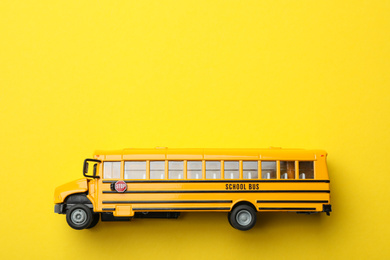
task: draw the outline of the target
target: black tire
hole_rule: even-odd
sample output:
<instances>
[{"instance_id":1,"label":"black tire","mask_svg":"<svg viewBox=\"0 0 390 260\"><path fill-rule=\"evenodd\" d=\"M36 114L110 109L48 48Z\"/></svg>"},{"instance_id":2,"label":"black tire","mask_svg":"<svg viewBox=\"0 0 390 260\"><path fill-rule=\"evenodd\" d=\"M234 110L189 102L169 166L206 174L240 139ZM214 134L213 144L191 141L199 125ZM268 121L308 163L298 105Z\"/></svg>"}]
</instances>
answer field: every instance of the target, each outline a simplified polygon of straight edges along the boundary
<instances>
[{"instance_id":1,"label":"black tire","mask_svg":"<svg viewBox=\"0 0 390 260\"><path fill-rule=\"evenodd\" d=\"M227 216L228 218L229 223L232 227L232 224L230 220L231 216L231 212L229 212Z\"/></svg>"},{"instance_id":2,"label":"black tire","mask_svg":"<svg viewBox=\"0 0 390 260\"><path fill-rule=\"evenodd\" d=\"M87 227L87 229L93 228L94 227L98 224L100 216L100 215L99 213L95 213L94 215L93 213L93 219L90 225L90 226Z\"/></svg>"},{"instance_id":3,"label":"black tire","mask_svg":"<svg viewBox=\"0 0 390 260\"><path fill-rule=\"evenodd\" d=\"M232 210L229 217L229 221L232 226L233 227L239 230L244 231L251 229L255 224L256 222L256 211L251 206L247 205L239 205Z\"/></svg>"},{"instance_id":4,"label":"black tire","mask_svg":"<svg viewBox=\"0 0 390 260\"><path fill-rule=\"evenodd\" d=\"M66 214L66 218L68 225L74 229L79 230L87 228L90 226L93 220L93 215L91 209L86 206L82 204L76 204L68 210Z\"/></svg>"}]
</instances>

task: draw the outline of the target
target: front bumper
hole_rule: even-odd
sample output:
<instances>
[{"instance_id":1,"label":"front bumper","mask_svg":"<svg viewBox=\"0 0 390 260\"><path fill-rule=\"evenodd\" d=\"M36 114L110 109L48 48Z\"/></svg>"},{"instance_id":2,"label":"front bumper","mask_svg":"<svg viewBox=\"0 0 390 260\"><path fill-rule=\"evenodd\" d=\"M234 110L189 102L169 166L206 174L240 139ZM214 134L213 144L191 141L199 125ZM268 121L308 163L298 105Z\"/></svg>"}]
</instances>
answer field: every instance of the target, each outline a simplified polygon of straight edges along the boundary
<instances>
[{"instance_id":1,"label":"front bumper","mask_svg":"<svg viewBox=\"0 0 390 260\"><path fill-rule=\"evenodd\" d=\"M55 204L54 211L56 213L61 214L65 214L65 208L66 210L65 204L61 203L59 204Z\"/></svg>"}]
</instances>

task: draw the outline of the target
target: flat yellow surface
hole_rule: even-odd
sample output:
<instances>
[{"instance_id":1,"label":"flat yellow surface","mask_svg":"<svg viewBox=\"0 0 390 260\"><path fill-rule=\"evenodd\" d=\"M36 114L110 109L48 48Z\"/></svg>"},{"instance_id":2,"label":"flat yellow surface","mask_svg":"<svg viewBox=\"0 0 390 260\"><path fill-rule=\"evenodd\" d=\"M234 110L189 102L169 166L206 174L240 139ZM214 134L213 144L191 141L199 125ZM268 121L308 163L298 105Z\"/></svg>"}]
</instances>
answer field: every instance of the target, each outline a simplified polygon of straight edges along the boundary
<instances>
[{"instance_id":1,"label":"flat yellow surface","mask_svg":"<svg viewBox=\"0 0 390 260\"><path fill-rule=\"evenodd\" d=\"M313 259L389 259L390 213L389 113L390 89L390 5L388 1L103 1L4 1L0 2L0 172L1 180L0 213L0 259ZM67 226L64 215L54 214L53 195L55 187L82 176L82 159L91 156L95 149L120 149L128 147L152 147L157 146L177 147L260 148L272 146L291 148L324 149L329 153L328 161L333 209L331 216L284 213L259 213L257 227L247 232L241 232L230 227L225 213L185 213L178 220L162 219L142 219L124 223L100 223L92 230L76 231Z\"/></svg>"}]
</instances>

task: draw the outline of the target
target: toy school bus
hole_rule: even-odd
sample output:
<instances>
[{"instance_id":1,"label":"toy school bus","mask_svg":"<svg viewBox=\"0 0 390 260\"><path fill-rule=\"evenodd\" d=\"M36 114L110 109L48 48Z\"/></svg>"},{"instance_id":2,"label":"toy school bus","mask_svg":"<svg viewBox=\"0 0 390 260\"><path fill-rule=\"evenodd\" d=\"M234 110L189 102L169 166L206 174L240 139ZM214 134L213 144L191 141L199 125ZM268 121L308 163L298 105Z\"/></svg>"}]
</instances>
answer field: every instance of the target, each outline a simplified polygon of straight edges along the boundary
<instances>
[{"instance_id":1,"label":"toy school bus","mask_svg":"<svg viewBox=\"0 0 390 260\"><path fill-rule=\"evenodd\" d=\"M97 151L93 158L84 160L83 174L86 178L80 179L58 187L55 191L55 213L64 214L69 225L75 229L91 228L97 224L101 216L101 221L128 220L135 218L177 218L181 212L227 212L230 225L239 230L248 230L254 226L256 221L256 212L285 212L310 213L325 212L328 216L331 211L329 181L326 162L327 152L320 150L308 150L272 148L268 149L179 149L157 148L155 149L126 149L119 151Z\"/></svg>"}]
</instances>

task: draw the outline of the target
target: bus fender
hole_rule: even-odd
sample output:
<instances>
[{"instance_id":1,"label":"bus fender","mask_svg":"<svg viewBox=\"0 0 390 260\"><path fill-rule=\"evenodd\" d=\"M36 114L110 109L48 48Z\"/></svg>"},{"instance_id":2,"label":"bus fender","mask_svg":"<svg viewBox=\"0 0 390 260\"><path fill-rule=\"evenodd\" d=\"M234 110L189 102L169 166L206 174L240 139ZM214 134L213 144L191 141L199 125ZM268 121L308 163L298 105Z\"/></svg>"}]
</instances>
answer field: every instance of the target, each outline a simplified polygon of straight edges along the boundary
<instances>
[{"instance_id":1,"label":"bus fender","mask_svg":"<svg viewBox=\"0 0 390 260\"><path fill-rule=\"evenodd\" d=\"M78 193L80 194L72 194L67 197L64 202L65 203L61 203L55 204L55 213L62 214L66 214L66 211L70 208L75 205L80 204L84 205L91 209L91 211L93 211L93 207L92 202L88 199L87 195L83 193Z\"/></svg>"},{"instance_id":2,"label":"bus fender","mask_svg":"<svg viewBox=\"0 0 390 260\"><path fill-rule=\"evenodd\" d=\"M251 202L243 200L239 200L241 201L236 201L233 206L232 205L231 211L236 207L240 205L246 205L251 206L256 212L257 210L254 204Z\"/></svg>"},{"instance_id":3,"label":"bus fender","mask_svg":"<svg viewBox=\"0 0 390 260\"><path fill-rule=\"evenodd\" d=\"M83 179L76 180L60 186L55 189L54 198L54 203L56 204L63 203L68 196L77 193L83 193L88 191L88 182L87 178L81 178Z\"/></svg>"}]
</instances>

